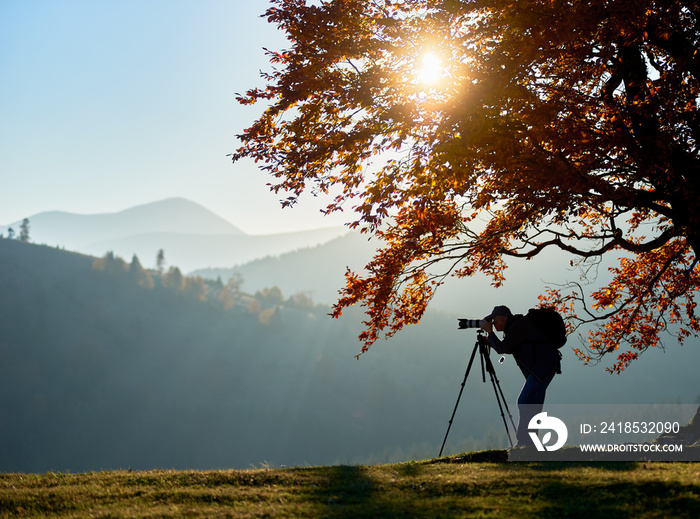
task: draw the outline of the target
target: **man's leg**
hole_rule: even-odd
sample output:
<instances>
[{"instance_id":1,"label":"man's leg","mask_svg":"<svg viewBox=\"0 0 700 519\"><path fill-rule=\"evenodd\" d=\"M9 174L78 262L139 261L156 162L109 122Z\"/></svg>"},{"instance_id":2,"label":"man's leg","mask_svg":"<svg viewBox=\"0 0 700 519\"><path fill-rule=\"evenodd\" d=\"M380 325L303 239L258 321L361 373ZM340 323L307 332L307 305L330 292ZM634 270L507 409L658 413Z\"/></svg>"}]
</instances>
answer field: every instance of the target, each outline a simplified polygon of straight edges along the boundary
<instances>
[{"instance_id":1,"label":"man's leg","mask_svg":"<svg viewBox=\"0 0 700 519\"><path fill-rule=\"evenodd\" d=\"M532 442L528 434L528 425L532 417L541 412L544 404L546 390L554 375L541 381L537 379L534 375L530 374L527 378L518 398L519 421L516 436L518 446L531 446Z\"/></svg>"}]
</instances>

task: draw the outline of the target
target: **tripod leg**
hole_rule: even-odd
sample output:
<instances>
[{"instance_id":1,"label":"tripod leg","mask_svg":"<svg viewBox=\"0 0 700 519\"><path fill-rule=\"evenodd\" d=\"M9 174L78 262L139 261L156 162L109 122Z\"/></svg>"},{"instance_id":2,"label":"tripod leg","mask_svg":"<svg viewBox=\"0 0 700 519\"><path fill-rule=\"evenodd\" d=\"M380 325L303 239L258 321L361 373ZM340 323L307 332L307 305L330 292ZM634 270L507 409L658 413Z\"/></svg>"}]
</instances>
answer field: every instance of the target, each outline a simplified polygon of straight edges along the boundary
<instances>
[{"instance_id":1,"label":"tripod leg","mask_svg":"<svg viewBox=\"0 0 700 519\"><path fill-rule=\"evenodd\" d=\"M485 355L484 351L488 351L483 349L484 348L483 344L479 343L480 351L480 360L481 364L482 382L486 384L486 380L485 359L486 355Z\"/></svg>"},{"instance_id":2,"label":"tripod leg","mask_svg":"<svg viewBox=\"0 0 700 519\"><path fill-rule=\"evenodd\" d=\"M509 410L498 379L495 372L495 369L491 361L488 348L484 346L480 351L483 360L485 359L487 371L489 372L490 377L500 412L506 431L511 449L513 446L512 438L508 427L503 408L504 406L509 416L514 431L518 430L515 425L511 414Z\"/></svg>"},{"instance_id":3,"label":"tripod leg","mask_svg":"<svg viewBox=\"0 0 700 519\"><path fill-rule=\"evenodd\" d=\"M513 447L512 438L508 427L503 408L503 405L505 405L507 410L507 405L501 391L500 397L499 394L500 386L497 380L492 372L490 375L492 384L501 415L506 431L510 446ZM503 398L503 402L501 402L501 398ZM509 417L511 413L508 411ZM512 415L511 417L511 423L512 421ZM514 429L515 431L515 427L513 424Z\"/></svg>"},{"instance_id":4,"label":"tripod leg","mask_svg":"<svg viewBox=\"0 0 700 519\"><path fill-rule=\"evenodd\" d=\"M518 430L514 422L512 415L509 410L508 406L498 379L496 377L496 383L498 387L499 392L507 413L508 415L514 431ZM495 378L495 374L494 372L494 376Z\"/></svg>"},{"instance_id":5,"label":"tripod leg","mask_svg":"<svg viewBox=\"0 0 700 519\"><path fill-rule=\"evenodd\" d=\"M438 457L441 457L448 436L452 425L455 414L457 409L469 374L479 345L477 341L474 348L467 366L465 373L454 409L452 413L444 439L441 447L440 452Z\"/></svg>"}]
</instances>

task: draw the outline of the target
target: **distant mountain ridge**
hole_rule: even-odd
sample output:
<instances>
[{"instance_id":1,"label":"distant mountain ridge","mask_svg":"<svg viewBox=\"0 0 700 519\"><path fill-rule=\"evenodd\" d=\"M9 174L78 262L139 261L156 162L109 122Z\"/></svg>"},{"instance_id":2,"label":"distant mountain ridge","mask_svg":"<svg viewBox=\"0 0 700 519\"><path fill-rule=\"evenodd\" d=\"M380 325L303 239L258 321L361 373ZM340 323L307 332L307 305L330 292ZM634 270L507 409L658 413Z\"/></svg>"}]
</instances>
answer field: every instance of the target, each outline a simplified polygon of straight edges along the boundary
<instances>
[{"instance_id":1,"label":"distant mountain ridge","mask_svg":"<svg viewBox=\"0 0 700 519\"><path fill-rule=\"evenodd\" d=\"M356 232L351 232L324 243L311 247L288 252L275 257L267 257L254 260L238 266L195 270L192 274L207 279L215 279L219 277L225 282L229 279L238 275L242 277L245 289L252 291L275 285L286 294L304 292L310 295L315 302L331 304L337 300L339 290L345 286L344 274L347 267L359 272L371 259L379 244L376 240L368 240L367 236Z\"/></svg>"},{"instance_id":2,"label":"distant mountain ridge","mask_svg":"<svg viewBox=\"0 0 700 519\"><path fill-rule=\"evenodd\" d=\"M260 258L234 267L214 268L196 270L191 273L207 279L221 278L225 283L230 277L241 276L246 290L255 290L274 285L287 294L306 292L318 303L334 304L346 282L344 275L347 267L359 274L366 274L364 268L383 243L377 239L371 239L358 232L352 232L316 246L290 251L275 257ZM485 275L479 274L469 278L448 277L438 289L429 307L443 311L458 312L468 318L478 318L486 314L496 304L509 304L514 311L524 312L538 303L537 295L543 292L547 284L563 283L569 271L564 267L569 263L563 252L548 252L535 261L511 261L507 273L507 280L501 288L495 289Z\"/></svg>"},{"instance_id":3,"label":"distant mountain ridge","mask_svg":"<svg viewBox=\"0 0 700 519\"><path fill-rule=\"evenodd\" d=\"M171 198L111 213L84 215L58 211L42 212L29 217L31 242L55 246L90 255L100 256L110 251L128 260L136 253L145 266L153 264L158 250L164 249L168 264L179 267L183 272L210 267L229 267L257 259L323 243L345 233L345 228L337 227L283 234L255 236L245 234L242 230L199 204L183 198ZM10 226L18 233L20 221L0 227L0 231L5 235Z\"/></svg>"},{"instance_id":4,"label":"distant mountain ridge","mask_svg":"<svg viewBox=\"0 0 700 519\"><path fill-rule=\"evenodd\" d=\"M240 235L244 234L240 229L198 204L182 198L171 198L160 201L133 207L117 212L84 215L60 211L42 212L29 217L32 241L52 245L60 245L70 249L83 246L100 238L104 241L136 234L161 232L203 234L225 234ZM1 228L4 231L12 225L17 232L19 221Z\"/></svg>"},{"instance_id":5,"label":"distant mountain ridge","mask_svg":"<svg viewBox=\"0 0 700 519\"><path fill-rule=\"evenodd\" d=\"M152 266L158 250L163 248L168 265L179 267L184 274L194 270L221 265L234 266L270 256L275 256L299 249L324 243L347 231L343 228L328 228L324 229L269 235L254 235L159 233L144 233L117 239L106 240L88 244L80 248L78 252L100 256L109 250L128 260L134 253L140 258L144 266Z\"/></svg>"}]
</instances>

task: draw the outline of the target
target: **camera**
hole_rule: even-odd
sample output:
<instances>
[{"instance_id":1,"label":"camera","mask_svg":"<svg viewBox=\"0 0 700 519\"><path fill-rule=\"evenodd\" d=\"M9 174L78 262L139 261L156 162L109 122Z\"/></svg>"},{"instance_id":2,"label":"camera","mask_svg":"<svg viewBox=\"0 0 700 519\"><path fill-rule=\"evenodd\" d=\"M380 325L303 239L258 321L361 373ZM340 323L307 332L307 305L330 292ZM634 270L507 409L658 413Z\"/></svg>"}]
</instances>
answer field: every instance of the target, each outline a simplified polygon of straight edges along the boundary
<instances>
[{"instance_id":1,"label":"camera","mask_svg":"<svg viewBox=\"0 0 700 519\"><path fill-rule=\"evenodd\" d=\"M481 319L458 319L459 323L459 329L467 329L480 328Z\"/></svg>"}]
</instances>

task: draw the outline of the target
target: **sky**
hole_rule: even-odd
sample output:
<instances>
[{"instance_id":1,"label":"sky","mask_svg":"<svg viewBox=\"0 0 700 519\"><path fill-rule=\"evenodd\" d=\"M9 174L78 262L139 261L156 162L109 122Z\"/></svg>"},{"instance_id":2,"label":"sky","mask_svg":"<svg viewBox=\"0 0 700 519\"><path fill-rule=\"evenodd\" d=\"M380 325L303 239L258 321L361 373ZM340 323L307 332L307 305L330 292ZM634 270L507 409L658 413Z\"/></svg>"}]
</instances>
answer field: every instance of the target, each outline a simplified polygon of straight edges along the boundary
<instances>
[{"instance_id":1,"label":"sky","mask_svg":"<svg viewBox=\"0 0 700 519\"><path fill-rule=\"evenodd\" d=\"M344 215L322 216L324 201L308 196L291 209L281 209L278 196L265 185L271 180L251 162L232 163L228 155L240 145L235 136L252 123L262 107L239 106L234 97L254 86L263 86L259 71L271 69L262 47L277 50L287 47L283 34L261 17L269 4L264 0L0 0L0 225L6 225L41 212L57 210L83 214L108 213L172 197L184 197L202 205L250 234L266 234L341 225Z\"/></svg>"}]
</instances>

